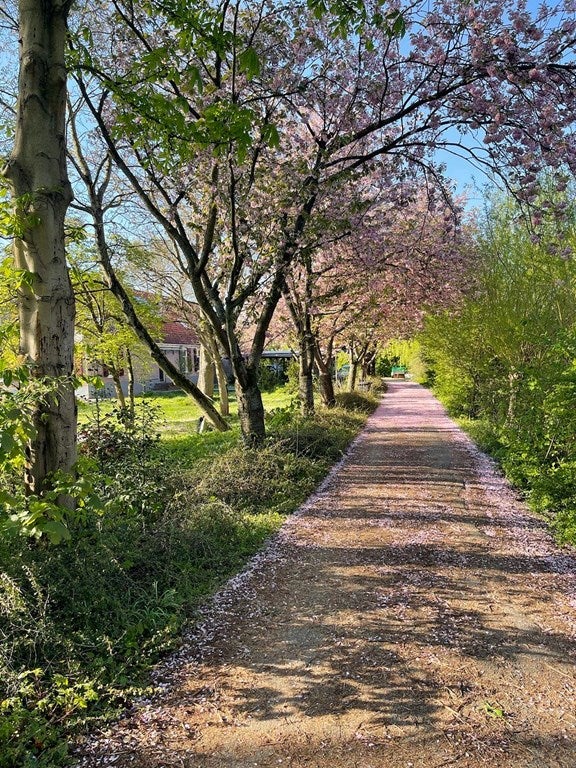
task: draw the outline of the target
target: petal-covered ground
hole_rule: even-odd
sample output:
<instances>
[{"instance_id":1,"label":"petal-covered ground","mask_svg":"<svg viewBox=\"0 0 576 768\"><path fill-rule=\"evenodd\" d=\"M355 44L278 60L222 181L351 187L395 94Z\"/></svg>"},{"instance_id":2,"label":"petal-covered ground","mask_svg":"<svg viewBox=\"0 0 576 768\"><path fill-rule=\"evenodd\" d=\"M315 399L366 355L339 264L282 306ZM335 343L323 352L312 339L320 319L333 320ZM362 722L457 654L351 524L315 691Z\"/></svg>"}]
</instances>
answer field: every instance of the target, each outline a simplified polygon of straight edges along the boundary
<instances>
[{"instance_id":1,"label":"petal-covered ground","mask_svg":"<svg viewBox=\"0 0 576 768\"><path fill-rule=\"evenodd\" d=\"M78 765L87 768L106 766L225 768L271 767L364 768L576 768L576 557L573 550L556 548L541 522L530 515L484 455L475 449L428 391L410 382L395 382L348 455L316 493L242 575L231 581L206 609L203 622L187 637L181 651L156 671L157 696L137 704L126 719L84 744Z\"/></svg>"}]
</instances>

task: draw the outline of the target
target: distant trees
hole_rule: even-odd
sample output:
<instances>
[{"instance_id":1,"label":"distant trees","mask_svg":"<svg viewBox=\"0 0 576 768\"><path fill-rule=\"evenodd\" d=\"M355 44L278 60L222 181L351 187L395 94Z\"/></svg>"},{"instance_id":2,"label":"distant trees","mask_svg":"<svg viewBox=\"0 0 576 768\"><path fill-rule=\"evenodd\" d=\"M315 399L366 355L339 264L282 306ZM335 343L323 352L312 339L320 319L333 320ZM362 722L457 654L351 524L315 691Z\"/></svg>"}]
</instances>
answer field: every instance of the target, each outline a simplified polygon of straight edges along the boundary
<instances>
[{"instance_id":1,"label":"distant trees","mask_svg":"<svg viewBox=\"0 0 576 768\"><path fill-rule=\"evenodd\" d=\"M300 355L300 396L304 413L313 410L312 368L317 365L321 398L326 405L334 405L332 359L337 349L346 348L349 359L349 387L354 388L360 371L366 368L378 349L397 334L415 333L420 327L424 307L450 305L466 286L470 262L474 255L469 224L457 202L431 182L427 185L403 185L403 203L389 202L390 189L373 205L363 206L357 201L359 211L347 236L342 235L314 251L306 252L295 260L286 278L285 299L297 336Z\"/></svg>"}]
</instances>

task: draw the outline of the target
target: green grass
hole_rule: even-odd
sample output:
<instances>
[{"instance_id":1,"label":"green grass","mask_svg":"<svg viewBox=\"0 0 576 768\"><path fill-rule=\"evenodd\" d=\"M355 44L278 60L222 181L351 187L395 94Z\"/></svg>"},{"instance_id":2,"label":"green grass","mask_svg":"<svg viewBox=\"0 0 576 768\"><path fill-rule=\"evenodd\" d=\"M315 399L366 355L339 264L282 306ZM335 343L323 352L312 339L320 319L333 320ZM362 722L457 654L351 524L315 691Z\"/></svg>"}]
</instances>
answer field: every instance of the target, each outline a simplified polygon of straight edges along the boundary
<instances>
[{"instance_id":1,"label":"green grass","mask_svg":"<svg viewBox=\"0 0 576 768\"><path fill-rule=\"evenodd\" d=\"M170 439L178 435L189 435L197 431L198 421L203 414L197 404L188 396L179 391L151 392L136 398L136 404L144 402L152 403L157 406L164 421L162 428L163 438ZM116 405L116 399L106 399L98 403L79 401L78 406L78 416L79 424L83 425L94 419L98 410L103 414L109 414ZM269 412L274 409L288 407L294 395L285 388L278 388L271 393L263 393L264 411ZM230 421L233 426L237 421L237 405L234 393L230 392ZM219 405L218 395L214 400L217 409Z\"/></svg>"}]
</instances>

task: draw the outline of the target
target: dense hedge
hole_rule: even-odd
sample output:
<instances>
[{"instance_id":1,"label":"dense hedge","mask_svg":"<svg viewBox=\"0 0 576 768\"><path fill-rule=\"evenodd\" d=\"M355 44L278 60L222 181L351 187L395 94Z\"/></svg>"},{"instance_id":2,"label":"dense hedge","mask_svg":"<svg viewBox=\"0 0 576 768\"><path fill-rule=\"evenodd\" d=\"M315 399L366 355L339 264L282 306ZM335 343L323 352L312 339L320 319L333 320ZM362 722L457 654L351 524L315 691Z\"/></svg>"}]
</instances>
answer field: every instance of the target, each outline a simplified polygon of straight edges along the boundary
<instances>
[{"instance_id":1,"label":"dense hedge","mask_svg":"<svg viewBox=\"0 0 576 768\"><path fill-rule=\"evenodd\" d=\"M573 215L545 226L537 233L522 224L517 210L511 204L501 204L489 216L480 239L474 289L458 309L428 318L421 340L430 370L430 383L453 415L465 418L465 425L484 447L498 459L509 478L523 490L535 510L547 515L561 540L576 541L576 301L576 263L573 257L575 240Z\"/></svg>"}]
</instances>

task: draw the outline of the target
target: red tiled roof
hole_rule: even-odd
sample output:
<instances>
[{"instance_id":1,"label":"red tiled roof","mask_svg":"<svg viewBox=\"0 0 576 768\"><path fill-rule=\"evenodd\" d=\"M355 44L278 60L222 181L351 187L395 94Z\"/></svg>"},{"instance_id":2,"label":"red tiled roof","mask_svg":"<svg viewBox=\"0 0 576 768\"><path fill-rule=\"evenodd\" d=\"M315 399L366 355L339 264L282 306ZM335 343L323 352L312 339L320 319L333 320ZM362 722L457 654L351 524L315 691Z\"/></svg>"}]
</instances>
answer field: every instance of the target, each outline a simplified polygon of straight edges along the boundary
<instances>
[{"instance_id":1,"label":"red tiled roof","mask_svg":"<svg viewBox=\"0 0 576 768\"><path fill-rule=\"evenodd\" d=\"M169 344L199 346L199 339L196 333L190 327L179 321L164 322L162 334L164 343Z\"/></svg>"}]
</instances>

